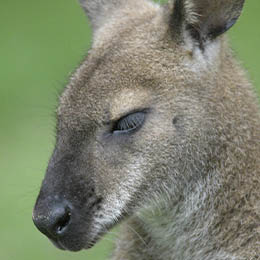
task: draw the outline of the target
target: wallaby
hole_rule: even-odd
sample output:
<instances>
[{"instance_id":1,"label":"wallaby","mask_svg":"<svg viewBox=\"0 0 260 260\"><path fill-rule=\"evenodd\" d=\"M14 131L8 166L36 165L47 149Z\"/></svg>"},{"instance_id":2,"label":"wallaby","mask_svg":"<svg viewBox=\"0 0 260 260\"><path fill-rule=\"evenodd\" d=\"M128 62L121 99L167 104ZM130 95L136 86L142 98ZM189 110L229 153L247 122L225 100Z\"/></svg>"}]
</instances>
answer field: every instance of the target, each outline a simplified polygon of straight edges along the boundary
<instances>
[{"instance_id":1,"label":"wallaby","mask_svg":"<svg viewBox=\"0 0 260 260\"><path fill-rule=\"evenodd\" d=\"M121 231L112 258L118 260L250 260L260 259L260 112L257 97L243 70L233 56L224 33L236 22L243 8L244 0L176 0L162 6L148 0L80 0L81 4L91 22L93 33L93 45L86 58L75 72L60 98L57 114L57 141L34 210L33 219L37 227L60 249L75 251L92 247L102 235L121 222Z\"/></svg>"}]
</instances>

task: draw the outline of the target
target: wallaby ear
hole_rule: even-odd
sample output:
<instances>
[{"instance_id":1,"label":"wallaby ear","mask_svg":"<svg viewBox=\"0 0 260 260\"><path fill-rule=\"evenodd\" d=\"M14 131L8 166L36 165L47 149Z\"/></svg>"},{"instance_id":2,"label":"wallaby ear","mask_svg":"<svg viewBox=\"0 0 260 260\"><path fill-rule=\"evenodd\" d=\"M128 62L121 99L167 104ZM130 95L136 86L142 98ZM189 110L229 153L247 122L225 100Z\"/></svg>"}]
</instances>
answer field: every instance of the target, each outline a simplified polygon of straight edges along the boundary
<instances>
[{"instance_id":1,"label":"wallaby ear","mask_svg":"<svg viewBox=\"0 0 260 260\"><path fill-rule=\"evenodd\" d=\"M205 44L209 41L213 40L233 26L239 17L243 8L244 0L175 0L174 2L173 11L171 19L171 25L174 32L181 33L185 31L189 33L193 40L197 42L201 48L204 48Z\"/></svg>"},{"instance_id":2,"label":"wallaby ear","mask_svg":"<svg viewBox=\"0 0 260 260\"><path fill-rule=\"evenodd\" d=\"M107 19L115 10L121 6L121 4L125 2L125 0L79 0L80 4L86 13L91 23L93 30L94 30L102 26L103 24Z\"/></svg>"}]
</instances>

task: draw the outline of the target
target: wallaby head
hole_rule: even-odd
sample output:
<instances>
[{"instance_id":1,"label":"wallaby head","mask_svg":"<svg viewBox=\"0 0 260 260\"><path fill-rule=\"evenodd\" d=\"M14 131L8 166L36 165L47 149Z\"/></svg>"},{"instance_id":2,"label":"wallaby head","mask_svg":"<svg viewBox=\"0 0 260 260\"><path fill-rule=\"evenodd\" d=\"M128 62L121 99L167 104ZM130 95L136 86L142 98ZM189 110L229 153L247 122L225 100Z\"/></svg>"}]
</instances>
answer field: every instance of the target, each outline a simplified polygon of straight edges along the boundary
<instances>
[{"instance_id":1,"label":"wallaby head","mask_svg":"<svg viewBox=\"0 0 260 260\"><path fill-rule=\"evenodd\" d=\"M154 205L163 203L172 208L181 201L185 201L196 190L202 193L201 203L207 205L211 202L219 205L223 197L214 198L219 189L225 189L229 195L229 188L244 174L248 174L247 179L257 180L259 161L259 146L256 142L259 117L255 98L248 83L239 67L233 59L223 34L235 23L241 12L244 0L175 0L162 7L148 0L79 0L91 23L93 30L93 45L86 58L75 72L60 98L60 102L57 112L57 141L35 206L33 219L37 227L53 241L59 248L75 251L93 246L100 236L119 222L147 210L150 218L153 214ZM241 198L239 191L230 203L228 194L224 209ZM172 256L164 259L193 259L188 257L180 258ZM159 256L147 257L136 259L160 259ZM129 259L125 256L117 259ZM168 221L174 223L174 218Z\"/></svg>"}]
</instances>

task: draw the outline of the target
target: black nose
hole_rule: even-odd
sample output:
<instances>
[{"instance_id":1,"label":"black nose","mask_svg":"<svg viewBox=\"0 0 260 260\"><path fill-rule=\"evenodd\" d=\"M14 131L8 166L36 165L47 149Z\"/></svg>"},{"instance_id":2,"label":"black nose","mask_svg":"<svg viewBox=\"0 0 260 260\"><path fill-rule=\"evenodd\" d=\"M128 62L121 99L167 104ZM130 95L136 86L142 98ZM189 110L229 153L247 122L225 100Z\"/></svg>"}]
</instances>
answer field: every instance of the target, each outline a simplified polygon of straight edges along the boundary
<instances>
[{"instance_id":1,"label":"black nose","mask_svg":"<svg viewBox=\"0 0 260 260\"><path fill-rule=\"evenodd\" d=\"M40 209L35 208L33 216L33 221L36 226L40 231L51 239L55 239L65 234L68 228L71 221L71 219L72 211L67 202L64 202L60 203L55 203L51 205L53 206L48 205L47 210L43 211L41 206Z\"/></svg>"}]
</instances>

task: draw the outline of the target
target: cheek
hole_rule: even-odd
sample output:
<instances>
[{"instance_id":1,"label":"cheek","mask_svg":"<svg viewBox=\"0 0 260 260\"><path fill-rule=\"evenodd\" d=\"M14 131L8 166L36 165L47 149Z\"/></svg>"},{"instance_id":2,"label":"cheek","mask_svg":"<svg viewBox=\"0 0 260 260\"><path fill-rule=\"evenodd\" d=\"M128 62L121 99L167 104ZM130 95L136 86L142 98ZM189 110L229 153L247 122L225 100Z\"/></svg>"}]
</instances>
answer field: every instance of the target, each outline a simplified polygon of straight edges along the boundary
<instances>
[{"instance_id":1,"label":"cheek","mask_svg":"<svg viewBox=\"0 0 260 260\"><path fill-rule=\"evenodd\" d=\"M157 115L148 120L144 126L136 133L130 136L124 135L115 137L115 136L106 137L105 139L100 137L98 142L96 142L93 152L94 156L92 162L94 166L94 170L95 178L99 187L102 183L102 192L107 193L112 191L120 197L124 192L133 193L141 186L146 177L156 178L157 172L160 176L158 169L166 169L163 165L165 160L169 157L169 145L174 133L174 129L171 118L165 119L161 116Z\"/></svg>"},{"instance_id":2,"label":"cheek","mask_svg":"<svg viewBox=\"0 0 260 260\"><path fill-rule=\"evenodd\" d=\"M115 219L119 218L126 213L130 215L130 207L133 203L133 199L137 193L139 194L144 178L142 168L142 159L131 158L132 163L121 165L121 167L114 167L112 173L109 168L105 175L99 177L100 180L98 184L103 183L102 187L103 196L104 200L103 205L104 211L104 215L106 215L106 220L108 223Z\"/></svg>"}]
</instances>

